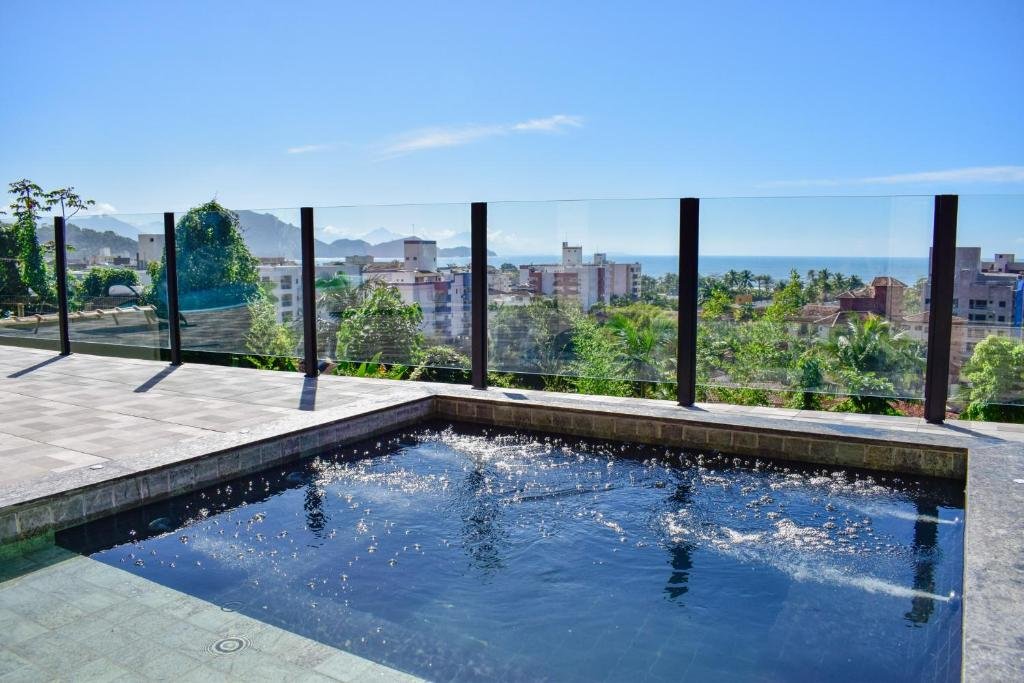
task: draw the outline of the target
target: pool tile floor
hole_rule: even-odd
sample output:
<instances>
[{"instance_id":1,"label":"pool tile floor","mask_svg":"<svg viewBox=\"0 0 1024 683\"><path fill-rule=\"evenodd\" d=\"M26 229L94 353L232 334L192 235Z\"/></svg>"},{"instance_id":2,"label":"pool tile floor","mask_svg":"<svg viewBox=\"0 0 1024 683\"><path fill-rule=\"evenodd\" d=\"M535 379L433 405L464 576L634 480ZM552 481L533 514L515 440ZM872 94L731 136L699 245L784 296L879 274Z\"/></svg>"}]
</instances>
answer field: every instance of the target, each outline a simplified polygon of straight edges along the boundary
<instances>
[{"instance_id":1,"label":"pool tile floor","mask_svg":"<svg viewBox=\"0 0 1024 683\"><path fill-rule=\"evenodd\" d=\"M9 554L0 560L0 682L55 680L94 681L371 681L412 683L420 679L154 583L108 565L50 545L15 556Z\"/></svg>"}]
</instances>

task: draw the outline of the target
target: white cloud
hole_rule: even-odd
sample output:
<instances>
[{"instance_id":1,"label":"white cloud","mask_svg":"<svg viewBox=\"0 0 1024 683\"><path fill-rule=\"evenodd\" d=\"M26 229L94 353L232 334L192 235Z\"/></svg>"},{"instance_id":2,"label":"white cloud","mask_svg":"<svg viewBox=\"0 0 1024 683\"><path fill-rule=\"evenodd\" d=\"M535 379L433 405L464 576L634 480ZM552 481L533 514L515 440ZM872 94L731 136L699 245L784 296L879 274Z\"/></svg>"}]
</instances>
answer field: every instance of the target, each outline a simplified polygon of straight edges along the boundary
<instances>
[{"instance_id":1,"label":"white cloud","mask_svg":"<svg viewBox=\"0 0 1024 683\"><path fill-rule=\"evenodd\" d=\"M88 210L83 212L83 214L97 214L101 215L119 213L116 207L109 203L103 202L97 202L88 208Z\"/></svg>"},{"instance_id":2,"label":"white cloud","mask_svg":"<svg viewBox=\"0 0 1024 683\"><path fill-rule=\"evenodd\" d=\"M512 128L517 131L543 131L548 132L557 130L568 127L580 127L584 124L581 116L557 114L549 117L537 119L533 119L520 123L514 124Z\"/></svg>"},{"instance_id":3,"label":"white cloud","mask_svg":"<svg viewBox=\"0 0 1024 683\"><path fill-rule=\"evenodd\" d=\"M859 185L887 185L945 183L1011 183L1024 182L1024 166L989 166L987 167L970 167L955 169L841 179L808 179L775 181L762 184L766 187L829 187Z\"/></svg>"},{"instance_id":4,"label":"white cloud","mask_svg":"<svg viewBox=\"0 0 1024 683\"><path fill-rule=\"evenodd\" d=\"M311 145L306 145L291 147L286 150L286 153L291 154L303 154L326 150L330 148L330 145L322 144L309 144Z\"/></svg>"},{"instance_id":5,"label":"white cloud","mask_svg":"<svg viewBox=\"0 0 1024 683\"><path fill-rule=\"evenodd\" d=\"M332 238L337 238L350 237L351 233L349 230L332 225L327 225L319 228L318 231L324 236Z\"/></svg>"},{"instance_id":6,"label":"white cloud","mask_svg":"<svg viewBox=\"0 0 1024 683\"><path fill-rule=\"evenodd\" d=\"M420 129L400 135L392 142L383 147L382 152L385 157L392 157L430 149L466 145L483 139L519 133L539 132L554 133L569 128L577 128L583 126L583 118L575 115L556 114L552 116L508 124L475 125L455 127Z\"/></svg>"}]
</instances>

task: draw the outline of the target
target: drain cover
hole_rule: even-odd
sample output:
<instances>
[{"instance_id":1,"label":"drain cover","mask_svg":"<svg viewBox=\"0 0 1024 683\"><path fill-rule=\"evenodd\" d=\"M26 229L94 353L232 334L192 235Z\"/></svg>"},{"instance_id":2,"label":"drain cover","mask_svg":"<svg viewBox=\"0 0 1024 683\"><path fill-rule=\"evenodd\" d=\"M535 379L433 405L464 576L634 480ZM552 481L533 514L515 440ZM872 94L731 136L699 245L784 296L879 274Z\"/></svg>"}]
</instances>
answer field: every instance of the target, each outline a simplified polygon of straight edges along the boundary
<instances>
[{"instance_id":1,"label":"drain cover","mask_svg":"<svg viewBox=\"0 0 1024 683\"><path fill-rule=\"evenodd\" d=\"M238 652L250 645L246 638L239 636L233 636L218 640L211 644L208 649L211 653L218 654L232 654Z\"/></svg>"},{"instance_id":2,"label":"drain cover","mask_svg":"<svg viewBox=\"0 0 1024 683\"><path fill-rule=\"evenodd\" d=\"M221 610L225 612L236 612L244 604L240 601L228 601L221 605Z\"/></svg>"}]
</instances>

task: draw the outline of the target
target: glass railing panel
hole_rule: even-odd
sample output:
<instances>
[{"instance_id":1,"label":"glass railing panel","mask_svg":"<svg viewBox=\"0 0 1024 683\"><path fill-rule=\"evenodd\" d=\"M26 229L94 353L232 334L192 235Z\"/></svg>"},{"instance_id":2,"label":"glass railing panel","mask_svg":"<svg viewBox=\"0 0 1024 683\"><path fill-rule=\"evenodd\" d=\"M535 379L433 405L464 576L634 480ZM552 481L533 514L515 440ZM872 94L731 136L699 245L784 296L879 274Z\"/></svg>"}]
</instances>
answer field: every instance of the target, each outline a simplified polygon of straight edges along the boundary
<instances>
[{"instance_id":1,"label":"glass railing panel","mask_svg":"<svg viewBox=\"0 0 1024 683\"><path fill-rule=\"evenodd\" d=\"M927 350L927 326L923 295L927 285L932 227L932 197L834 197L702 199L699 265L698 399L706 401L875 413L921 415Z\"/></svg>"},{"instance_id":2,"label":"glass railing panel","mask_svg":"<svg viewBox=\"0 0 1024 683\"><path fill-rule=\"evenodd\" d=\"M678 199L490 203L488 208L489 288L488 325L489 347L488 368L490 384L573 392L670 398L675 395L678 286Z\"/></svg>"},{"instance_id":3,"label":"glass railing panel","mask_svg":"<svg viewBox=\"0 0 1024 683\"><path fill-rule=\"evenodd\" d=\"M470 366L471 302L471 252L470 204L446 204L342 207L319 207L315 209L318 356L326 360L325 368L336 374L388 377L429 381L468 382Z\"/></svg>"},{"instance_id":4,"label":"glass railing panel","mask_svg":"<svg viewBox=\"0 0 1024 683\"><path fill-rule=\"evenodd\" d=\"M1 215L0 220L0 342L56 350L60 336L57 298L53 217L45 214L34 219L19 219L13 215Z\"/></svg>"},{"instance_id":5,"label":"glass railing panel","mask_svg":"<svg viewBox=\"0 0 1024 683\"><path fill-rule=\"evenodd\" d=\"M159 359L162 349L168 348L167 316L161 315L159 302L166 294L157 295L153 277L164 258L163 214L84 215L76 216L67 221L69 334L74 349L103 354L141 356Z\"/></svg>"},{"instance_id":6,"label":"glass railing panel","mask_svg":"<svg viewBox=\"0 0 1024 683\"><path fill-rule=\"evenodd\" d=\"M1024 422L1024 342L1021 337L1024 324L1024 195L963 195L959 199L956 264L954 276L953 323L951 346L949 409L965 419L1018 422Z\"/></svg>"},{"instance_id":7,"label":"glass railing panel","mask_svg":"<svg viewBox=\"0 0 1024 683\"><path fill-rule=\"evenodd\" d=\"M301 238L298 209L229 209L212 202L176 215L177 270L182 346L186 359L207 356L214 362L227 362L279 370L299 370L302 351Z\"/></svg>"}]
</instances>

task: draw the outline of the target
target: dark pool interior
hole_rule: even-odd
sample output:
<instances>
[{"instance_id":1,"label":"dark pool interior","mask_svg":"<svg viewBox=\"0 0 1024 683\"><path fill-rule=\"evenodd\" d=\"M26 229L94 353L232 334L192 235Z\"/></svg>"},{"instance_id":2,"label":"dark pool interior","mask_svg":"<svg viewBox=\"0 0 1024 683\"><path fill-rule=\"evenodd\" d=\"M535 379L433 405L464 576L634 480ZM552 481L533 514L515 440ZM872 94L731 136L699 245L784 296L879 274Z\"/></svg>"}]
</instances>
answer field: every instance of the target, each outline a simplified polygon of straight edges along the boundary
<instances>
[{"instance_id":1,"label":"dark pool interior","mask_svg":"<svg viewBox=\"0 0 1024 683\"><path fill-rule=\"evenodd\" d=\"M415 675L451 681L904 680L959 680L963 525L963 485L944 481L813 467L681 450L576 439L448 423L431 424L333 450L309 459L58 533L58 544L152 581Z\"/></svg>"}]
</instances>

